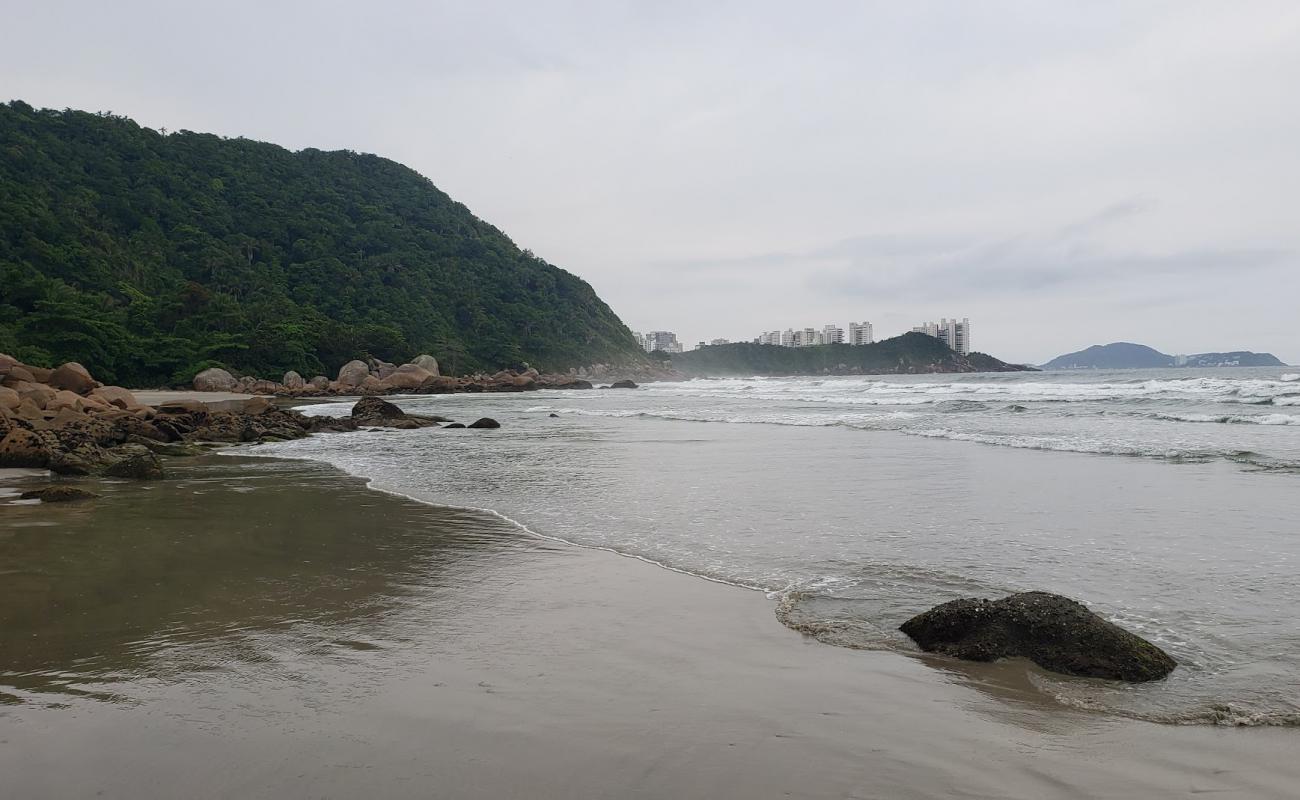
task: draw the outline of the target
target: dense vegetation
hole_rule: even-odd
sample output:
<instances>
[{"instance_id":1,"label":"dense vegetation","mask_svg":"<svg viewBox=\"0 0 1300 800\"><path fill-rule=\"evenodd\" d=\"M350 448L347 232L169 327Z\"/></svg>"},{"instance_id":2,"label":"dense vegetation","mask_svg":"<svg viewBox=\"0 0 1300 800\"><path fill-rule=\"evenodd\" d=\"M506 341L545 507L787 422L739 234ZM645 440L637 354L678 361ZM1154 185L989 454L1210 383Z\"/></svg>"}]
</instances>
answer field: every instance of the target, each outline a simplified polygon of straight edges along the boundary
<instances>
[{"instance_id":1,"label":"dense vegetation","mask_svg":"<svg viewBox=\"0 0 1300 800\"><path fill-rule=\"evenodd\" d=\"M842 344L800 347L739 343L706 347L676 355L656 354L671 359L673 368L685 374L695 376L709 375L717 376L754 375L786 376L832 374L901 374L943 372L1005 371L1024 369L981 353L960 356L939 339L920 333L907 333L869 345L853 346Z\"/></svg>"},{"instance_id":2,"label":"dense vegetation","mask_svg":"<svg viewBox=\"0 0 1300 800\"><path fill-rule=\"evenodd\" d=\"M329 373L353 357L372 356L397 362L428 351L454 373L528 363L541 369L644 360L628 329L584 281L516 247L502 232L478 219L417 173L393 161L352 152L290 151L271 144L189 132L164 134L112 115L42 110L16 101L0 107L0 350L37 366L79 360L102 380L134 385L183 382L209 364L274 378L292 368L306 375Z\"/></svg>"}]
</instances>

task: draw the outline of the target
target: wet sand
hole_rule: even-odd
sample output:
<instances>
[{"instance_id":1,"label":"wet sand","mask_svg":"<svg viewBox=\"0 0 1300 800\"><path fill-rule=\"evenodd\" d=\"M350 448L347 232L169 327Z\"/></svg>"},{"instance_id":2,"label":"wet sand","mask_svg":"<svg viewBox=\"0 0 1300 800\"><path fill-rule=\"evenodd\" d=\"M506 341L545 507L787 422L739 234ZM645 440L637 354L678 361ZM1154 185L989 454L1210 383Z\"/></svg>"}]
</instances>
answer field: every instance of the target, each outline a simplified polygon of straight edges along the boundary
<instances>
[{"instance_id":1,"label":"wet sand","mask_svg":"<svg viewBox=\"0 0 1300 800\"><path fill-rule=\"evenodd\" d=\"M620 556L528 538L495 518L432 507L365 489L361 482L312 463L207 456L172 467L176 479L162 484L98 484L103 499L62 507L0 506L0 772L4 797L261 797L636 798L1183 797L1208 793L1229 797L1292 797L1300 778L1296 730L1160 726L1061 708L1030 689L1024 664L980 666L823 646L781 626L764 595L683 575ZM7 476L5 487L40 483L31 476Z\"/></svg>"}]
</instances>

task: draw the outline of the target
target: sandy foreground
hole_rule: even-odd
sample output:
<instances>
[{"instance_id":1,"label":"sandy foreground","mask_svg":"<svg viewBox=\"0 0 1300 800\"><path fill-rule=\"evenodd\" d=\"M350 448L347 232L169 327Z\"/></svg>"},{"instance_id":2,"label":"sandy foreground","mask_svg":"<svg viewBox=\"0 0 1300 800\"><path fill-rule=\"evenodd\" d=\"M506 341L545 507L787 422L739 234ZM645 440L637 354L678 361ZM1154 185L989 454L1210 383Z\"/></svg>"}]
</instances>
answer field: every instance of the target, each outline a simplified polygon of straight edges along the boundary
<instances>
[{"instance_id":1,"label":"sandy foreground","mask_svg":"<svg viewBox=\"0 0 1300 800\"><path fill-rule=\"evenodd\" d=\"M359 606L356 590L306 552L283 557L296 566L274 579L304 586L276 600L252 561L224 569L249 571L248 582L190 596L170 612L142 579L131 596L68 599L85 605L89 636L116 653L104 700L52 699L35 664L66 675L96 658L71 640L0 663L4 683L28 687L0 709L0 795L7 797L88 797L805 798L1031 798L1294 797L1300 782L1300 735L1294 730L1161 726L1063 709L1024 689L1025 668L1011 663L984 669L887 653L853 651L819 644L779 625L764 595L673 572L618 555L518 537L509 547L490 547L467 561L440 560L417 565L381 589L363 586L369 612L307 619L294 597L332 583L332 604ZM269 559L293 519L306 528L363 514L391 532L356 532L345 546L414 540L445 511L363 489L358 482L319 470L287 478L220 479L196 470L177 484L194 502L158 505L129 536L165 536L171 547L185 549L188 536L226 536ZM34 556L14 543L35 535L0 506L0 558ZM159 496L126 486L100 501L103 520ZM319 642L341 642L340 627L353 640L370 631L374 642L340 658L318 656ZM168 563L179 584L192 588L221 565ZM40 632L40 623L0 617L11 628L10 649ZM60 511L69 530L90 538L94 516ZM182 637L173 632L192 616L218 632ZM230 513L250 496L263 503L255 521ZM120 583L141 568L127 559L107 576ZM151 630L104 633L127 618ZM358 550L338 560L365 568ZM181 651L193 672L174 669ZM433 590L422 575L443 575Z\"/></svg>"}]
</instances>

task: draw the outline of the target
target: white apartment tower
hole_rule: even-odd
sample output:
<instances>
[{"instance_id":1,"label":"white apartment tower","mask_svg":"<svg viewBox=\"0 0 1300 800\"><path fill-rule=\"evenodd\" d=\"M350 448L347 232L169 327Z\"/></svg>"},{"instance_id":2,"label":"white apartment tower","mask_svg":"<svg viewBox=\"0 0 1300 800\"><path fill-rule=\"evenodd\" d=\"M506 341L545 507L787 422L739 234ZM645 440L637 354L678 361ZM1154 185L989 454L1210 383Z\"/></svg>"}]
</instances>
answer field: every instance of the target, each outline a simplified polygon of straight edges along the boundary
<instances>
[{"instance_id":1,"label":"white apartment tower","mask_svg":"<svg viewBox=\"0 0 1300 800\"><path fill-rule=\"evenodd\" d=\"M652 331L645 336L644 349L648 352L653 352L657 350L669 353L682 353L682 346L678 341L675 333L666 331Z\"/></svg>"},{"instance_id":2,"label":"white apartment tower","mask_svg":"<svg viewBox=\"0 0 1300 800\"><path fill-rule=\"evenodd\" d=\"M963 355L968 355L970 351L970 328L969 319L964 317L961 321L944 318L938 323L931 322L912 328L913 332L919 332L940 339L953 350Z\"/></svg>"},{"instance_id":3,"label":"white apartment tower","mask_svg":"<svg viewBox=\"0 0 1300 800\"><path fill-rule=\"evenodd\" d=\"M861 323L850 322L848 326L848 344L853 345L863 345L872 344L874 340L873 328L871 323L866 320Z\"/></svg>"},{"instance_id":4,"label":"white apartment tower","mask_svg":"<svg viewBox=\"0 0 1300 800\"><path fill-rule=\"evenodd\" d=\"M833 324L827 324L823 329L821 336L823 344L839 344L844 343L844 330Z\"/></svg>"}]
</instances>

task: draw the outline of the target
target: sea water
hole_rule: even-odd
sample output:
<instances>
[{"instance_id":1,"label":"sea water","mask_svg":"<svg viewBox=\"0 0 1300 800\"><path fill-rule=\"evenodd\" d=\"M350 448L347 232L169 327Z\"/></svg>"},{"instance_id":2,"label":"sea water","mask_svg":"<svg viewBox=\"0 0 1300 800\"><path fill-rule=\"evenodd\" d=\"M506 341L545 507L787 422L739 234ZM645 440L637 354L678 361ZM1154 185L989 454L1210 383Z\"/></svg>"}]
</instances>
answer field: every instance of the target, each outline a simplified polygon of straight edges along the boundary
<instances>
[{"instance_id":1,"label":"sea water","mask_svg":"<svg viewBox=\"0 0 1300 800\"><path fill-rule=\"evenodd\" d=\"M1293 369L1180 370L704 380L649 384L636 389L395 398L406 411L442 414L465 422L486 415L502 421L501 430L362 431L259 446L253 453L323 460L372 481L374 487L445 505L484 509L506 517L531 534L612 550L706 578L768 592L781 622L836 646L916 652L896 627L909 617L948 599L1039 589L1075 596L1108 618L1162 645L1181 665L1166 681L1134 686L1033 674L1036 690L1071 706L1165 722L1294 725L1300 718L1300 386ZM321 403L303 409L312 414L347 415L350 403Z\"/></svg>"}]
</instances>

